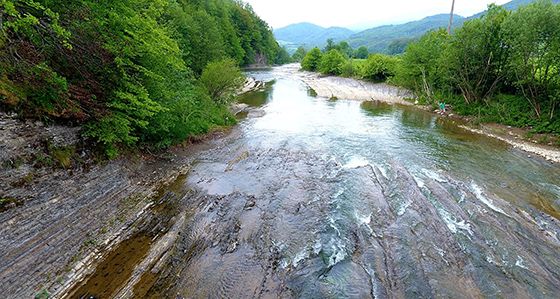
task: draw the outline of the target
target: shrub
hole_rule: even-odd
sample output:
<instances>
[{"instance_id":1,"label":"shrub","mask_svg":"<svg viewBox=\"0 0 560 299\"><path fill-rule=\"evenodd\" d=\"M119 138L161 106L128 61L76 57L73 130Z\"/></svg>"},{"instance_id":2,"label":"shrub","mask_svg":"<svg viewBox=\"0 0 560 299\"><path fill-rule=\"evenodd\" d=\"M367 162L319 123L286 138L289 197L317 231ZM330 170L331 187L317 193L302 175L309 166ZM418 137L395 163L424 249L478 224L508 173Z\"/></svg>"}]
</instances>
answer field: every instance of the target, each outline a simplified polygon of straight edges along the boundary
<instances>
[{"instance_id":1,"label":"shrub","mask_svg":"<svg viewBox=\"0 0 560 299\"><path fill-rule=\"evenodd\" d=\"M352 77L356 75L356 70L354 62L351 60L347 60L342 66L341 72L341 76L346 77Z\"/></svg>"},{"instance_id":2,"label":"shrub","mask_svg":"<svg viewBox=\"0 0 560 299\"><path fill-rule=\"evenodd\" d=\"M345 57L337 50L331 50L324 54L319 65L319 71L324 74L331 75L340 75L342 72L343 66L346 62Z\"/></svg>"},{"instance_id":3,"label":"shrub","mask_svg":"<svg viewBox=\"0 0 560 299\"><path fill-rule=\"evenodd\" d=\"M306 54L301 63L302 69L309 71L314 71L318 70L320 62L321 62L322 58L322 54L320 49L318 48L314 48Z\"/></svg>"},{"instance_id":4,"label":"shrub","mask_svg":"<svg viewBox=\"0 0 560 299\"><path fill-rule=\"evenodd\" d=\"M223 104L230 102L232 100L235 93L243 84L245 78L240 69L232 59L224 59L226 60L217 61L209 63L204 69L201 76L200 81L207 91L210 96L216 103Z\"/></svg>"},{"instance_id":5,"label":"shrub","mask_svg":"<svg viewBox=\"0 0 560 299\"><path fill-rule=\"evenodd\" d=\"M380 54L374 54L370 55L362 67L360 72L360 76L364 79L372 80L378 82L382 82L395 75L395 70L398 62L397 58L391 56Z\"/></svg>"}]
</instances>

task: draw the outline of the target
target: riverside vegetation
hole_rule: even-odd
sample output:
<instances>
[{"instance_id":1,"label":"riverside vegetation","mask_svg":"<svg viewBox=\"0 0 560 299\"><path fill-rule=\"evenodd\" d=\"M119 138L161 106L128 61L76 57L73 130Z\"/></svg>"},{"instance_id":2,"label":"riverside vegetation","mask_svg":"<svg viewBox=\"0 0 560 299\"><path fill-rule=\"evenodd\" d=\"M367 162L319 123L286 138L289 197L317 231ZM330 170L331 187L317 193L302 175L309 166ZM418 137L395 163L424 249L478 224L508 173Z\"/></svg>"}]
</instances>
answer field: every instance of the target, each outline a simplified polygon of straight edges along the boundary
<instances>
[{"instance_id":1,"label":"riverside vegetation","mask_svg":"<svg viewBox=\"0 0 560 299\"><path fill-rule=\"evenodd\" d=\"M385 81L414 91L422 103L436 105L440 100L450 104L456 113L474 116L481 122L496 122L512 126L532 128L532 133L549 133L560 134L560 39L560 5L544 0L540 0L511 12L492 4L482 18L470 20L450 34L443 29L429 32L418 40L410 44L402 55L392 56L374 53L364 60L354 59L344 50L346 43L328 46L322 51L317 48L310 50L302 60L302 69L310 71L316 71L328 75L338 75L381 82Z\"/></svg>"},{"instance_id":2,"label":"riverside vegetation","mask_svg":"<svg viewBox=\"0 0 560 299\"><path fill-rule=\"evenodd\" d=\"M231 91L244 82L237 66L277 63L288 55L278 45L268 25L254 13L249 5L233 0L138 0L108 1L79 0L61 1L39 0L1 0L0 5L0 105L2 109L17 112L22 118L32 118L50 122L83 126L83 134L111 158L117 156L119 151L126 148L147 147L163 148L180 142L192 136L205 133L215 127L230 125L235 122L226 105L231 98Z\"/></svg>"}]
</instances>

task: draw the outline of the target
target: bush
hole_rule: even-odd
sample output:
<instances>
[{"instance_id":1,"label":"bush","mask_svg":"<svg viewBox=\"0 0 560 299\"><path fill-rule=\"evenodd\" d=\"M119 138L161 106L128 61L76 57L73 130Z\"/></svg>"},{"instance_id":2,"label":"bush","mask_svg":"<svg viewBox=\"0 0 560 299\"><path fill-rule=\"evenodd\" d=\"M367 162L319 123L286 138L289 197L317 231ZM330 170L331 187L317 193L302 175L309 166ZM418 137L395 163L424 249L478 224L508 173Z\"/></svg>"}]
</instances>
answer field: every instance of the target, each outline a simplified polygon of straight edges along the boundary
<instances>
[{"instance_id":1,"label":"bush","mask_svg":"<svg viewBox=\"0 0 560 299\"><path fill-rule=\"evenodd\" d=\"M356 71L355 64L353 61L354 60L348 60L343 64L341 72L341 76L346 77L352 77L356 75Z\"/></svg>"},{"instance_id":2,"label":"bush","mask_svg":"<svg viewBox=\"0 0 560 299\"><path fill-rule=\"evenodd\" d=\"M319 71L324 74L331 75L341 75L342 71L344 65L347 61L343 55L337 50L331 50L324 54L319 65Z\"/></svg>"},{"instance_id":3,"label":"bush","mask_svg":"<svg viewBox=\"0 0 560 299\"><path fill-rule=\"evenodd\" d=\"M395 75L395 70L399 61L394 57L382 54L374 54L369 56L365 63L363 65L360 71L360 78L366 79L378 82L384 82L389 78Z\"/></svg>"},{"instance_id":4,"label":"bush","mask_svg":"<svg viewBox=\"0 0 560 299\"><path fill-rule=\"evenodd\" d=\"M231 125L235 124L235 119L230 113L227 106L217 103L210 98L203 87L191 87L182 95L164 104L168 111L157 113L153 118L150 124L143 132L144 142L157 148L164 148L181 142L189 138L200 134L204 134L216 127Z\"/></svg>"},{"instance_id":5,"label":"bush","mask_svg":"<svg viewBox=\"0 0 560 299\"><path fill-rule=\"evenodd\" d=\"M245 78L240 69L232 59L224 59L226 60L217 61L209 63L204 69L201 76L200 81L205 88L212 99L219 104L226 104L232 100L237 90L243 85Z\"/></svg>"},{"instance_id":6,"label":"bush","mask_svg":"<svg viewBox=\"0 0 560 299\"><path fill-rule=\"evenodd\" d=\"M319 48L314 48L306 54L301 63L302 70L303 69L309 71L314 71L318 70L320 62L321 62L323 54Z\"/></svg>"}]
</instances>

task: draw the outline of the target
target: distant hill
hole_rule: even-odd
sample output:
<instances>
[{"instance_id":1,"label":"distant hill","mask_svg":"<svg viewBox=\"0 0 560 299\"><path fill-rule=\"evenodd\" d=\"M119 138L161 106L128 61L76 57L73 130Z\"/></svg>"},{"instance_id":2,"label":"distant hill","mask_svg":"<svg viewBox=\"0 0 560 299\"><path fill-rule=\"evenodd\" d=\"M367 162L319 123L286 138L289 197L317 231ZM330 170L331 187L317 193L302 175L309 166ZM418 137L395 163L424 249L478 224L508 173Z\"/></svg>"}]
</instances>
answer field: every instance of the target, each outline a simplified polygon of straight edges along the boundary
<instances>
[{"instance_id":1,"label":"distant hill","mask_svg":"<svg viewBox=\"0 0 560 299\"><path fill-rule=\"evenodd\" d=\"M346 39L356 32L346 28L336 27L325 28L311 23L298 23L274 30L274 34L277 40L283 45L294 47L303 46L307 48L311 48L317 46L321 47L325 45L327 40L332 38L334 40L338 42Z\"/></svg>"},{"instance_id":2,"label":"distant hill","mask_svg":"<svg viewBox=\"0 0 560 299\"><path fill-rule=\"evenodd\" d=\"M375 52L386 53L390 44L395 41L401 40L412 39L419 37L428 31L442 27L447 27L449 22L449 14L440 14L424 18L421 20L398 25L388 25L377 27L360 32L351 36L347 40L353 48L357 48L361 46L366 46L370 52ZM454 27L462 25L466 18L455 14L454 19Z\"/></svg>"},{"instance_id":3,"label":"distant hill","mask_svg":"<svg viewBox=\"0 0 560 299\"><path fill-rule=\"evenodd\" d=\"M427 32L439 28L447 28L449 20L449 14L437 14L439 15L430 16L420 20L398 25L387 25L376 27L355 33L348 29L337 27L325 28L309 23L301 23L274 30L274 34L280 44L286 46L292 53L299 46L310 48L317 46L322 48L326 43L327 39L331 38L338 42L343 40L348 41L353 48L357 48L361 46L366 46L370 52L387 53L397 53L402 51L410 41L418 38ZM509 10L514 10L535 1L536 0L513 0L501 6ZM461 26L467 20L481 17L486 12L481 12L467 18L457 15L454 16L454 28ZM552 0L553 3L560 3L560 0Z\"/></svg>"},{"instance_id":4,"label":"distant hill","mask_svg":"<svg viewBox=\"0 0 560 299\"><path fill-rule=\"evenodd\" d=\"M515 10L522 6L528 5L529 4L535 1L536 0L514 0L502 5L505 9L510 10ZM468 18L472 19L480 17L484 15L486 11L483 11ZM560 3L560 0L552 0L553 3Z\"/></svg>"}]
</instances>

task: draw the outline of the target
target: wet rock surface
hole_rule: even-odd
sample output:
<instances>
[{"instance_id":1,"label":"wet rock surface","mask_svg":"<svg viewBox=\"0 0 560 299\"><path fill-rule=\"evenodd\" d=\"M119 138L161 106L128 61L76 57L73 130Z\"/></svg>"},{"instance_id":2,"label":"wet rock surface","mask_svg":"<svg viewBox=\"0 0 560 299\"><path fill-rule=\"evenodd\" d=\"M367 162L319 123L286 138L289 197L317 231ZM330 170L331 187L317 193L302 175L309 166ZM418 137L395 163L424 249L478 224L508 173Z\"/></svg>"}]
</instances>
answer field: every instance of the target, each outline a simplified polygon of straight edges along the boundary
<instances>
[{"instance_id":1,"label":"wet rock surface","mask_svg":"<svg viewBox=\"0 0 560 299\"><path fill-rule=\"evenodd\" d=\"M199 194L185 202L194 212L175 248L170 264L147 295L154 298L180 295L186 298L241 298L264 297L300 298L479 297L497 296L554 298L560 289L560 261L558 257L560 225L556 219L535 211L535 216L517 210L510 204L497 198L480 199L484 194L450 177L427 180L419 185L413 175L399 161L390 161L390 167L382 171L376 166L345 167L335 160L301 151L296 152L285 149L257 149L227 172L228 159L243 153L244 149L231 150L232 145L204 153L187 181Z\"/></svg>"},{"instance_id":2,"label":"wet rock surface","mask_svg":"<svg viewBox=\"0 0 560 299\"><path fill-rule=\"evenodd\" d=\"M332 102L306 92L305 87L289 78L281 71L269 96L254 94L264 113L248 119L231 135L217 142L214 148L195 155L197 162L186 183L195 193L183 203L193 212L175 246L169 263L158 275L146 296L152 298L169 297L192 298L416 298L528 297L555 298L560 289L560 249L557 201L560 169L540 159L528 159L525 154L496 141L464 131L428 113L376 103ZM271 78L271 73L256 73L264 80ZM248 104L256 99L245 99Z\"/></svg>"},{"instance_id":3,"label":"wet rock surface","mask_svg":"<svg viewBox=\"0 0 560 299\"><path fill-rule=\"evenodd\" d=\"M137 232L145 232L158 227L165 221L152 215L150 208L155 204L153 200L162 186L174 181L177 176L189 170L190 161L185 154L171 153L165 158L135 157L99 165L84 163L66 170L56 165L45 164L37 165L37 155L45 154L45 142L60 147L75 146L80 142L77 130L73 128L51 127L38 123L22 122L12 116L1 114L0 121L2 170L0 174L0 198L4 203L0 211L0 298L32 298L39 293L46 293L58 297L93 271L95 267L111 249Z\"/></svg>"}]
</instances>

